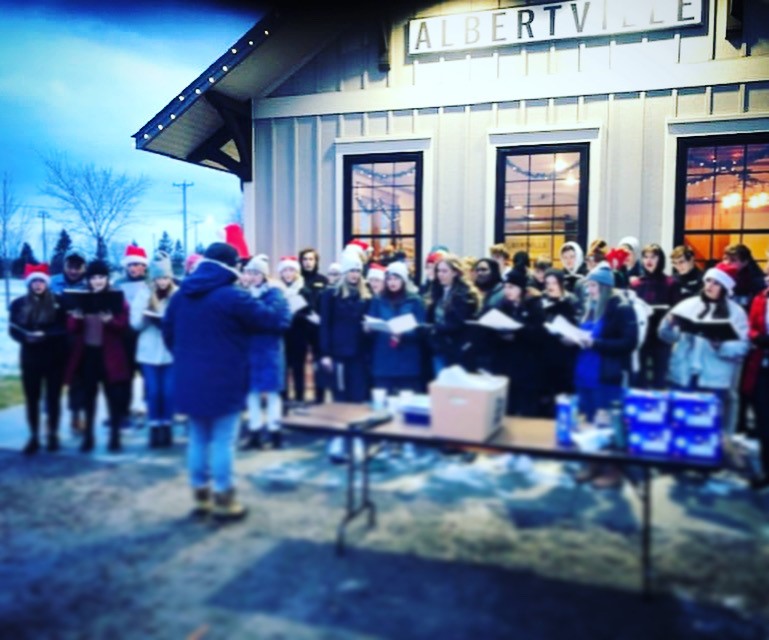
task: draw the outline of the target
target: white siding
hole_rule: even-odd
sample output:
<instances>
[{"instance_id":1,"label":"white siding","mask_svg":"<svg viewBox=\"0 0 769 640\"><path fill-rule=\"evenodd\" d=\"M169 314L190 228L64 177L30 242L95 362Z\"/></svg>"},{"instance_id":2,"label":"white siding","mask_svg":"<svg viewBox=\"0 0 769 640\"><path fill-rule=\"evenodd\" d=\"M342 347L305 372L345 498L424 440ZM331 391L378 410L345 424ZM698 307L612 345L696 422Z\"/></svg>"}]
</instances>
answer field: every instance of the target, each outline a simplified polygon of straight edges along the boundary
<instances>
[{"instance_id":1,"label":"white siding","mask_svg":"<svg viewBox=\"0 0 769 640\"><path fill-rule=\"evenodd\" d=\"M446 244L461 254L482 255L494 226L488 209L490 177L496 167L489 166L490 130L543 131L588 124L600 127L600 143L590 150L599 156L600 180L590 214L589 240L600 235L612 243L625 235L636 235L643 244L657 240L669 247L670 204L664 193L669 182L668 119L724 119L769 113L769 22L748 16L743 44L724 39L724 0L713 0L709 5L708 25L698 29L480 51L412 58L405 55L405 21L393 25L391 36L391 70L384 74L377 69L378 42L375 30L333 44L280 87L271 97L255 104L254 208L257 249L277 258L307 245L318 247L326 266L337 254L336 238L341 234L336 194L335 141L423 136L432 139L433 159L431 227L422 229L429 242ZM439 3L419 16L461 11L459 3ZM464 3L464 11L497 7L496 1ZM635 69L655 86L633 88ZM454 101L435 103L450 91ZM769 11L747 2L748 11ZM580 87L576 94L562 87ZM611 90L621 80L623 90Z\"/></svg>"}]
</instances>

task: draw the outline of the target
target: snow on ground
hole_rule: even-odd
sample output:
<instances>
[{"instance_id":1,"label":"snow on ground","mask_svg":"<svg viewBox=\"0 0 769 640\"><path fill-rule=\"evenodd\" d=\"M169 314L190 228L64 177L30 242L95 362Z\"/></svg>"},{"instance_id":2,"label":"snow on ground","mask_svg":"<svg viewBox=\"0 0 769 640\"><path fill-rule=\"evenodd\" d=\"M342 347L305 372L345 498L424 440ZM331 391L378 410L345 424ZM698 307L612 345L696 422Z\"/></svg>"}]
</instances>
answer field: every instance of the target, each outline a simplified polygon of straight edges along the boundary
<instances>
[{"instance_id":1,"label":"snow on ground","mask_svg":"<svg viewBox=\"0 0 769 640\"><path fill-rule=\"evenodd\" d=\"M12 339L9 334L8 319L8 309L4 300L0 306L0 375L19 374L19 344ZM20 279L12 279L10 282L11 301L25 293L25 288L24 281ZM0 280L0 292L4 299L5 293L5 283Z\"/></svg>"}]
</instances>

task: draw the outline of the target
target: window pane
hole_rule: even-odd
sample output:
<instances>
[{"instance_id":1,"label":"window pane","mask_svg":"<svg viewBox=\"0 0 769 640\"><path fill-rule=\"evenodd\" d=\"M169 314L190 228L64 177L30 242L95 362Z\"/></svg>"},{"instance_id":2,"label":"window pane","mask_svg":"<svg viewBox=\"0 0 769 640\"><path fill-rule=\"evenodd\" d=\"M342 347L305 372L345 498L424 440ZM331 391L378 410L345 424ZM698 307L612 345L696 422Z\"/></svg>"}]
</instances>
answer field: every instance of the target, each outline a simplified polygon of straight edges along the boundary
<instances>
[{"instance_id":1,"label":"window pane","mask_svg":"<svg viewBox=\"0 0 769 640\"><path fill-rule=\"evenodd\" d=\"M740 229L742 224L742 204L741 198L715 204L715 214L713 220L713 229L723 230Z\"/></svg>"},{"instance_id":2,"label":"window pane","mask_svg":"<svg viewBox=\"0 0 769 640\"><path fill-rule=\"evenodd\" d=\"M714 194L714 177L704 177L687 178L686 195L686 203L706 202L710 202L716 197Z\"/></svg>"},{"instance_id":3,"label":"window pane","mask_svg":"<svg viewBox=\"0 0 769 640\"><path fill-rule=\"evenodd\" d=\"M366 236L356 236L355 239L360 239L368 243L373 248L372 262L386 262L392 255L396 251L404 251L411 264L413 264L415 253L416 242L414 237L404 237L386 238Z\"/></svg>"},{"instance_id":4,"label":"window pane","mask_svg":"<svg viewBox=\"0 0 769 640\"><path fill-rule=\"evenodd\" d=\"M705 234L701 235L688 235L684 237L684 245L691 247L695 255L695 260L700 267L704 266L705 262L711 259L711 234Z\"/></svg>"},{"instance_id":5,"label":"window pane","mask_svg":"<svg viewBox=\"0 0 769 640\"><path fill-rule=\"evenodd\" d=\"M708 146L689 148L687 156L687 175L701 175L712 174L715 170L716 165L715 160L715 147Z\"/></svg>"},{"instance_id":6,"label":"window pane","mask_svg":"<svg viewBox=\"0 0 769 640\"><path fill-rule=\"evenodd\" d=\"M720 173L736 170L742 170L744 167L744 145L735 145L731 146L720 146L716 148L717 171Z\"/></svg>"},{"instance_id":7,"label":"window pane","mask_svg":"<svg viewBox=\"0 0 769 640\"><path fill-rule=\"evenodd\" d=\"M562 204L577 205L579 196L579 170L571 171L565 179L560 179L555 182L554 204Z\"/></svg>"},{"instance_id":8,"label":"window pane","mask_svg":"<svg viewBox=\"0 0 769 640\"><path fill-rule=\"evenodd\" d=\"M530 183L530 205L535 206L552 205L553 201L553 188L554 184L552 180L532 180Z\"/></svg>"},{"instance_id":9,"label":"window pane","mask_svg":"<svg viewBox=\"0 0 769 640\"><path fill-rule=\"evenodd\" d=\"M530 169L530 155L510 155L506 157L505 182L518 181L528 181Z\"/></svg>"},{"instance_id":10,"label":"window pane","mask_svg":"<svg viewBox=\"0 0 769 640\"><path fill-rule=\"evenodd\" d=\"M753 145L747 145L747 158L746 167L747 171L754 173L759 172L769 172L769 144L755 144Z\"/></svg>"},{"instance_id":11,"label":"window pane","mask_svg":"<svg viewBox=\"0 0 769 640\"><path fill-rule=\"evenodd\" d=\"M578 232L578 211L577 207L556 207L554 211L553 225L554 231L565 233L572 235L576 239Z\"/></svg>"},{"instance_id":12,"label":"window pane","mask_svg":"<svg viewBox=\"0 0 769 640\"><path fill-rule=\"evenodd\" d=\"M744 229L769 229L769 192L763 192L750 196L744 210Z\"/></svg>"},{"instance_id":13,"label":"window pane","mask_svg":"<svg viewBox=\"0 0 769 640\"><path fill-rule=\"evenodd\" d=\"M713 220L713 203L704 203L702 204L687 204L686 209L684 225L686 230L706 230L712 228Z\"/></svg>"},{"instance_id":14,"label":"window pane","mask_svg":"<svg viewBox=\"0 0 769 640\"><path fill-rule=\"evenodd\" d=\"M506 196L505 200L506 206L510 207L519 206L524 207L528 206L529 200L529 183L523 181L506 183Z\"/></svg>"},{"instance_id":15,"label":"window pane","mask_svg":"<svg viewBox=\"0 0 769 640\"><path fill-rule=\"evenodd\" d=\"M743 235L742 242L749 247L753 256L760 265L766 265L767 259L767 251L769 251L769 234L764 233L760 234L747 234Z\"/></svg>"},{"instance_id":16,"label":"window pane","mask_svg":"<svg viewBox=\"0 0 769 640\"><path fill-rule=\"evenodd\" d=\"M727 245L741 242L741 234L737 233L730 234L720 233L718 234L713 234L712 260L720 261L724 258L724 250Z\"/></svg>"}]
</instances>

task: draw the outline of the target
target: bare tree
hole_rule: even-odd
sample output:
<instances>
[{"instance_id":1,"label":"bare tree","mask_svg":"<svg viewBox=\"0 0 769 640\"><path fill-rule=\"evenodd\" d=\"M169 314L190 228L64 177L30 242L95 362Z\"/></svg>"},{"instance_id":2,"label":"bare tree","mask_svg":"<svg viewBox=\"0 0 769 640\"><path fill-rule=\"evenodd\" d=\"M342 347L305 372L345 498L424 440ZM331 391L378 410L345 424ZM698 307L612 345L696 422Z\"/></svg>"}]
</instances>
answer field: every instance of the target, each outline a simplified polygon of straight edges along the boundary
<instances>
[{"instance_id":1,"label":"bare tree","mask_svg":"<svg viewBox=\"0 0 769 640\"><path fill-rule=\"evenodd\" d=\"M131 221L136 206L149 185L149 181L145 176L131 177L126 174L115 174L111 169L99 168L92 164L77 165L70 163L66 156L58 153L43 158L47 174L43 193L59 201L75 214L77 223L85 233L94 239L98 258L106 258L107 248L113 235Z\"/></svg>"},{"instance_id":2,"label":"bare tree","mask_svg":"<svg viewBox=\"0 0 769 640\"><path fill-rule=\"evenodd\" d=\"M0 258L3 277L5 281L5 290L6 306L10 306L10 282L12 257L16 255L22 240L28 216L23 213L13 193L12 180L8 173L4 172L2 178L2 191L0 205Z\"/></svg>"}]
</instances>

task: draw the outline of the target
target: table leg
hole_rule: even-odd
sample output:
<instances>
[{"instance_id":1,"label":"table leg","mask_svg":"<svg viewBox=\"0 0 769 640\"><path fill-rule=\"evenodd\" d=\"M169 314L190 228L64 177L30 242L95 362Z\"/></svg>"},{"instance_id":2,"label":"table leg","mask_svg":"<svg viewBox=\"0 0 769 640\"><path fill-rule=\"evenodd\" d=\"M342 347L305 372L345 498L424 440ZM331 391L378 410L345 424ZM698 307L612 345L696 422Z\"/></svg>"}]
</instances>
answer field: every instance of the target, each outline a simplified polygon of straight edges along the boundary
<instances>
[{"instance_id":1,"label":"table leg","mask_svg":"<svg viewBox=\"0 0 769 640\"><path fill-rule=\"evenodd\" d=\"M650 471L648 467L644 466L641 489L642 513L642 547L641 551L642 559L641 567L642 573L642 589L643 599L647 601L651 600L652 594L651 590L652 572L651 547L651 500Z\"/></svg>"},{"instance_id":2,"label":"table leg","mask_svg":"<svg viewBox=\"0 0 769 640\"><path fill-rule=\"evenodd\" d=\"M354 436L346 436L348 456L347 473L347 491L345 515L337 528L337 534L336 551L337 555L344 555L345 549L345 532L347 525L359 515L366 511L369 511L368 526L373 527L376 522L376 507L369 494L368 449L364 438L364 455L361 461L361 494L360 501L356 500L356 462L354 454Z\"/></svg>"}]
</instances>

